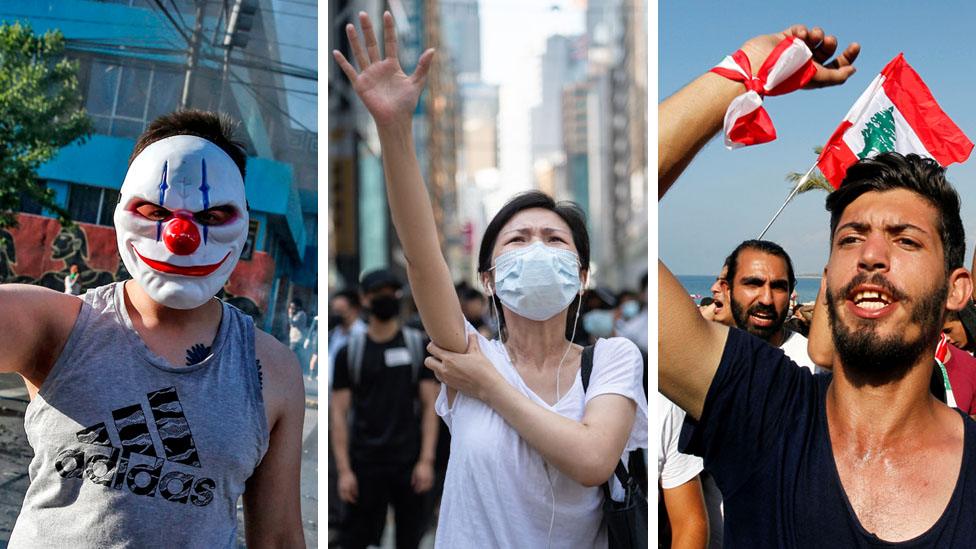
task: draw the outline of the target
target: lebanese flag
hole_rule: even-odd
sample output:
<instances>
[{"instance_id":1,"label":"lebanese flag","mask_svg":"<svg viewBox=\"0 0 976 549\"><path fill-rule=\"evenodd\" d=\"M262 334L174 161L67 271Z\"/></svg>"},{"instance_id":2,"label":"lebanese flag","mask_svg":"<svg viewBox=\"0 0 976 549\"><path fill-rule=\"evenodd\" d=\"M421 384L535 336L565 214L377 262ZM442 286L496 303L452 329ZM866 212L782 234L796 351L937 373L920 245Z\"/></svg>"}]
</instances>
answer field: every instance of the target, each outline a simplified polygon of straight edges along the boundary
<instances>
[{"instance_id":1,"label":"lebanese flag","mask_svg":"<svg viewBox=\"0 0 976 549\"><path fill-rule=\"evenodd\" d=\"M849 166L862 158L870 157L883 152L913 153L932 158L944 167L952 163L966 161L974 145L939 106L924 82L905 60L903 54L898 54L880 73L858 99L825 145L817 163L819 169L835 188L839 188Z\"/></svg>"}]
</instances>

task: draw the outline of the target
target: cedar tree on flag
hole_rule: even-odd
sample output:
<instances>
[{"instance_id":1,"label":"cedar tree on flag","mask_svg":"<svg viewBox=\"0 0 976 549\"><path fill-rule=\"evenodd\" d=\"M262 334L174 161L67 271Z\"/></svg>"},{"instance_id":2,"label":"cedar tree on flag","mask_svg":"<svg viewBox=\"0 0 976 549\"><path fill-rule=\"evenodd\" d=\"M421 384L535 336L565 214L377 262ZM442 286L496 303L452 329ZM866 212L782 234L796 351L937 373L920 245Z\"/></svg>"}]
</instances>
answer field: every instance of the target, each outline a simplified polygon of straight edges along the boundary
<instances>
[{"instance_id":1,"label":"cedar tree on flag","mask_svg":"<svg viewBox=\"0 0 976 549\"><path fill-rule=\"evenodd\" d=\"M898 54L880 73L858 99L824 147L817 163L820 170L835 189L841 185L848 167L860 159L891 151L906 154L912 153L932 158L944 167L955 162L963 162L969 157L974 145L942 110L923 81L905 60L903 54Z\"/></svg>"}]
</instances>

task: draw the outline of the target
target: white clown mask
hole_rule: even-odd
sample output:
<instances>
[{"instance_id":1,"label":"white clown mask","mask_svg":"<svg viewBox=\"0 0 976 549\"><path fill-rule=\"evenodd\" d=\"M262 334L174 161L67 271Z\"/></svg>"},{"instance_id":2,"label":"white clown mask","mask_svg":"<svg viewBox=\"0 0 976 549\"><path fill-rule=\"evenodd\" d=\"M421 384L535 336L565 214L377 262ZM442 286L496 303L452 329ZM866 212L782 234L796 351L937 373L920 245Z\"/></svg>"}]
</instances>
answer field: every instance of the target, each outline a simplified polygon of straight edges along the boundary
<instances>
[{"instance_id":1,"label":"white clown mask","mask_svg":"<svg viewBox=\"0 0 976 549\"><path fill-rule=\"evenodd\" d=\"M123 183L114 216L119 253L127 270L153 300L165 306L178 309L191 309L201 306L218 293L236 266L248 233L248 217L243 179L237 166L225 152L212 142L196 136L179 135L162 139L147 146L133 161Z\"/></svg>"}]
</instances>

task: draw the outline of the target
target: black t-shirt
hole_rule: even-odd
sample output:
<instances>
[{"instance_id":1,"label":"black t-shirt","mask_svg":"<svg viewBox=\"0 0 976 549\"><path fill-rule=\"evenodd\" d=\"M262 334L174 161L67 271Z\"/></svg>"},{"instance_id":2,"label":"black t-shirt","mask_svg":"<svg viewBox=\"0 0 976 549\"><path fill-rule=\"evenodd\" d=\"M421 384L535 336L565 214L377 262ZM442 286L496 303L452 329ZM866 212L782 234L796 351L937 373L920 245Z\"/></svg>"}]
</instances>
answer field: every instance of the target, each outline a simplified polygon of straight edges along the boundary
<instances>
[{"instance_id":1,"label":"black t-shirt","mask_svg":"<svg viewBox=\"0 0 976 549\"><path fill-rule=\"evenodd\" d=\"M825 408L826 391L832 378L830 373L813 375L807 368L797 367L782 351L743 331L731 329L721 362L707 395L700 421L686 418L681 439L681 451L703 456L705 468L712 473L724 497L725 528L724 547L974 547L976 537L976 423L961 413L965 425L962 469L949 504L937 523L921 536L903 543L886 543L867 531L859 523L841 484L831 450Z\"/></svg>"},{"instance_id":2,"label":"black t-shirt","mask_svg":"<svg viewBox=\"0 0 976 549\"><path fill-rule=\"evenodd\" d=\"M359 383L353 387L347 355L350 343L339 351L336 358L333 385L333 390L352 389L352 417L350 437L350 458L361 463L405 463L417 461L420 449L420 400L418 386L419 380L434 380L433 372L421 365L418 375L418 383L414 382L412 357L400 331L390 342L376 343L367 336L362 358L362 366Z\"/></svg>"}]
</instances>

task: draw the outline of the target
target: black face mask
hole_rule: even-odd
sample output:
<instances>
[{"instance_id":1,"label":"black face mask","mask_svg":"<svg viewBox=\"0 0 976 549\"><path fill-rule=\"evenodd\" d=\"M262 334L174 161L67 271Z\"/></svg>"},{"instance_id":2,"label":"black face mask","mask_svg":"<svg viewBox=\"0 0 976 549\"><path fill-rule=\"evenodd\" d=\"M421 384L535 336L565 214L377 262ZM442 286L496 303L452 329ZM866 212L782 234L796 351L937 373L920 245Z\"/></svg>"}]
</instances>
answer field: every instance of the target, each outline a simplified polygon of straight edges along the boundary
<instances>
[{"instance_id":1,"label":"black face mask","mask_svg":"<svg viewBox=\"0 0 976 549\"><path fill-rule=\"evenodd\" d=\"M395 296L382 296L371 299L370 314L374 316L379 320L384 321L391 319L399 313L400 307L400 302Z\"/></svg>"}]
</instances>

